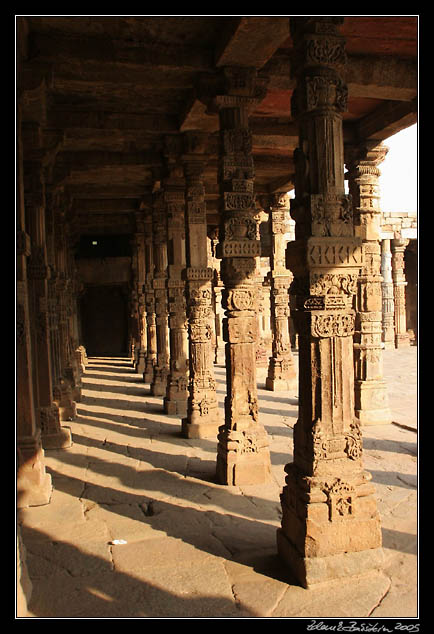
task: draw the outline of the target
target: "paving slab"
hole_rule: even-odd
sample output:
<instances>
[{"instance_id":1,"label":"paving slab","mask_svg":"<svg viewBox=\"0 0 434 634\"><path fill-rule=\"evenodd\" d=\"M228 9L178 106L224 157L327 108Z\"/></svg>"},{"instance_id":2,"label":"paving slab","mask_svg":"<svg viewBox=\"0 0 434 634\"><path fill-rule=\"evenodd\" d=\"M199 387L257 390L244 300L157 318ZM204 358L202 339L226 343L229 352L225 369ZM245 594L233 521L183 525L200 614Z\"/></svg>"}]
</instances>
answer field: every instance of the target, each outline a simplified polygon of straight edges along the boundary
<instances>
[{"instance_id":1,"label":"paving slab","mask_svg":"<svg viewBox=\"0 0 434 634\"><path fill-rule=\"evenodd\" d=\"M417 384L417 346L384 352L384 374L388 385L393 424L363 427L364 465L372 475L383 529L384 570L351 579L348 583L328 582L307 590L301 587L277 555L276 532L281 520L280 494L285 478L284 466L293 459L293 428L298 416L298 398L296 386L287 392L272 392L265 389L266 368L258 368L258 394L260 418L269 434L272 472L269 483L240 487L219 485L215 478L217 439L183 439L180 418L164 415L161 397L153 397L140 375L135 374L128 359L90 359L83 378L83 400L77 404L78 417L69 423L74 443L70 449L45 451L45 461L54 483L51 504L19 510L18 520L27 555L26 562L33 589L27 618L278 618L293 619L326 618L405 618L418 616L417 531L418 505ZM215 367L220 410L223 418L225 367L221 361Z\"/></svg>"}]
</instances>

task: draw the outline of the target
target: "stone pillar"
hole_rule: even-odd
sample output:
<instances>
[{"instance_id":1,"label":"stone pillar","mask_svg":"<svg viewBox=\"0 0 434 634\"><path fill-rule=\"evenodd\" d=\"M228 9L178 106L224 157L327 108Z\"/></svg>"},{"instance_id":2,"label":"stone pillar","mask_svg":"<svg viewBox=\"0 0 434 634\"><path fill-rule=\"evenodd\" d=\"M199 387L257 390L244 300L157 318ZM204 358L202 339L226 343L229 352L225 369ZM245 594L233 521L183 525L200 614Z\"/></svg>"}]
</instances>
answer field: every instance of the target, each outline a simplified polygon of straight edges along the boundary
<instances>
[{"instance_id":1,"label":"stone pillar","mask_svg":"<svg viewBox=\"0 0 434 634\"><path fill-rule=\"evenodd\" d=\"M180 147L181 137L172 138L166 149L168 156L168 176L163 179L164 198L166 206L167 222L168 257L168 277L167 284L169 317L170 367L164 404L164 409L167 414L175 414L182 418L187 415L188 353L188 340L186 306L185 287L186 250L185 245L185 184L182 165L179 160L182 148Z\"/></svg>"},{"instance_id":2,"label":"stone pillar","mask_svg":"<svg viewBox=\"0 0 434 634\"><path fill-rule=\"evenodd\" d=\"M355 335L354 340L355 384L355 414L361 424L382 424L391 423L391 416L388 404L387 385L383 377L382 340L382 292L380 230L381 213L380 208L379 180L380 172L378 166L385 158L388 148L381 144L366 143L348 150L349 190L353 204L355 236L362 238L363 260L363 268L357 282Z\"/></svg>"},{"instance_id":3,"label":"stone pillar","mask_svg":"<svg viewBox=\"0 0 434 634\"><path fill-rule=\"evenodd\" d=\"M32 329L33 363L33 372L35 392L35 407L41 430L42 445L46 449L57 449L70 447L72 443L70 427L61 427L59 409L53 398L53 382L51 361L49 317L48 281L50 274L47 258L45 215L46 202L44 177L42 165L38 162L25 162L27 188L25 195L26 221L32 241L32 252L28 262L27 275L29 286L30 316L34 325Z\"/></svg>"},{"instance_id":4,"label":"stone pillar","mask_svg":"<svg viewBox=\"0 0 434 634\"><path fill-rule=\"evenodd\" d=\"M268 373L266 380L266 389L273 391L289 390L295 387L297 374L292 355L289 328L289 287L293 276L285 265L285 235L289 211L289 201L287 193L280 193L272 196L269 206L271 237L270 276L271 282L271 324L273 337L272 342L272 355L269 360Z\"/></svg>"},{"instance_id":5,"label":"stone pillar","mask_svg":"<svg viewBox=\"0 0 434 634\"><path fill-rule=\"evenodd\" d=\"M146 277L145 250L144 217L144 212L140 211L135 214L136 231L134 235L135 267L134 273L135 291L137 299L138 338L136 345L137 349L135 355L135 371L139 374L143 374L145 370L146 358L146 325L144 287Z\"/></svg>"},{"instance_id":6,"label":"stone pillar","mask_svg":"<svg viewBox=\"0 0 434 634\"><path fill-rule=\"evenodd\" d=\"M153 214L153 236L154 258L154 272L153 285L155 300L156 328L156 335L157 351L156 362L153 369L153 377L151 385L151 393L155 396L164 396L166 393L170 354L169 347L168 316L167 283L167 224L163 190L161 189L154 193Z\"/></svg>"},{"instance_id":7,"label":"stone pillar","mask_svg":"<svg viewBox=\"0 0 434 634\"><path fill-rule=\"evenodd\" d=\"M155 298L153 285L154 273L153 239L152 222L152 205L150 201L144 201L144 207L145 257L145 281L143 289L144 295L146 318L146 361L143 376L144 383L152 383L157 355L156 323L155 304Z\"/></svg>"},{"instance_id":8,"label":"stone pillar","mask_svg":"<svg viewBox=\"0 0 434 634\"><path fill-rule=\"evenodd\" d=\"M51 476L45 470L44 452L42 448L40 428L36 421L32 374L32 354L30 334L30 321L27 276L27 260L31 254L31 241L26 229L24 207L23 171L22 154L20 111L18 108L17 169L17 245L16 276L16 370L17 392L16 415L17 466L16 484L17 488L17 508L50 503L52 488Z\"/></svg>"},{"instance_id":9,"label":"stone pillar","mask_svg":"<svg viewBox=\"0 0 434 634\"><path fill-rule=\"evenodd\" d=\"M183 159L186 188L186 260L188 333L189 337L189 373L187 414L182 423L182 432L185 437L194 438L216 438L221 423L216 395L216 384L213 371L212 326L213 313L212 300L212 289L213 269L208 266L206 208L203 174L208 157L205 153L206 135L194 132L187 132L184 136L185 143Z\"/></svg>"},{"instance_id":10,"label":"stone pillar","mask_svg":"<svg viewBox=\"0 0 434 634\"><path fill-rule=\"evenodd\" d=\"M382 286L382 341L385 349L390 349L395 347L394 311L394 296L393 289L392 266L391 262L392 258L390 239L383 239L381 243L381 264Z\"/></svg>"},{"instance_id":11,"label":"stone pillar","mask_svg":"<svg viewBox=\"0 0 434 634\"><path fill-rule=\"evenodd\" d=\"M71 280L68 273L67 252L67 217L68 201L63 200L55 215L55 261L56 277L54 289L54 294L57 301L58 333L58 349L60 373L59 382L53 386L54 400L59 408L60 420L65 421L73 420L76 416L76 401L80 400L71 363L70 308L69 304Z\"/></svg>"},{"instance_id":12,"label":"stone pillar","mask_svg":"<svg viewBox=\"0 0 434 634\"><path fill-rule=\"evenodd\" d=\"M395 347L398 348L410 346L410 340L406 326L406 305L405 288L407 284L405 277L404 266L405 268L404 255L405 249L409 242L407 239L396 238L392 240L392 273L394 293L394 312L395 334Z\"/></svg>"},{"instance_id":13,"label":"stone pillar","mask_svg":"<svg viewBox=\"0 0 434 634\"><path fill-rule=\"evenodd\" d=\"M258 332L257 315L257 296L255 280L256 258L261 254L254 195L254 171L251 134L248 121L249 111L257 105L265 92L258 79L254 68L223 68L223 95L216 96L214 104L218 107L220 130L219 177L221 214L219 254L222 259L221 276L224 284L222 303L225 310L224 328L227 394L225 401L225 424L220 429L218 437L217 478L222 484L235 485L263 483L269 479L271 470L268 437L265 430L259 421L257 396L256 349Z\"/></svg>"},{"instance_id":14,"label":"stone pillar","mask_svg":"<svg viewBox=\"0 0 434 634\"><path fill-rule=\"evenodd\" d=\"M282 510L282 525L277 535L279 553L304 587L327 580L361 574L380 567L383 561L380 520L370 476L363 468L360 426L354 415L354 381L353 342L355 313L352 308L358 274L363 265L361 239L354 236L351 200L345 195L342 114L346 108L347 89L340 76L346 59L344 41L337 29L343 17L291 17L290 26L295 49L293 70L297 81L292 100L292 113L299 127L299 145L294 154L296 165L296 196L291 205L291 213L296 222L296 240L287 245L287 265L294 275L296 302L294 317L299 338L299 415L294 430L294 461L285 467L286 483L281 496Z\"/></svg>"}]
</instances>

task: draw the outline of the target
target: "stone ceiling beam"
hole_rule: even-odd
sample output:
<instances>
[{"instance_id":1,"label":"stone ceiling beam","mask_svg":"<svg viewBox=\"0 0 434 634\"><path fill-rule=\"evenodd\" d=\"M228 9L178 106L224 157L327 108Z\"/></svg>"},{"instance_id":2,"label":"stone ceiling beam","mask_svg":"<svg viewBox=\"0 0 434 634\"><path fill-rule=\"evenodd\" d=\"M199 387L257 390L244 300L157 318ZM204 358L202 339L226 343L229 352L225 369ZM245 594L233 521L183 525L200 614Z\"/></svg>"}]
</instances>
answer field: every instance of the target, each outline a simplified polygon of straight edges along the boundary
<instances>
[{"instance_id":1,"label":"stone ceiling beam","mask_svg":"<svg viewBox=\"0 0 434 634\"><path fill-rule=\"evenodd\" d=\"M128 166L159 167L162 163L162 158L160 153L151 151L133 152L88 151L80 151L76 152L61 152L58 156L58 166L64 165L73 170L83 170L103 167L118 166Z\"/></svg>"},{"instance_id":2,"label":"stone ceiling beam","mask_svg":"<svg viewBox=\"0 0 434 634\"><path fill-rule=\"evenodd\" d=\"M140 198L135 199L122 198L118 199L74 199L73 204L73 210L78 213L121 213L138 211L140 206Z\"/></svg>"},{"instance_id":3,"label":"stone ceiling beam","mask_svg":"<svg viewBox=\"0 0 434 634\"><path fill-rule=\"evenodd\" d=\"M348 55L348 63L343 77L348 87L349 97L358 97L408 101L413 99L417 93L418 87L418 66L417 61L389 56L370 56ZM293 90L295 86L295 80L290 77L291 54L287 53L277 52L264 67L263 71L269 78L269 90Z\"/></svg>"},{"instance_id":4,"label":"stone ceiling beam","mask_svg":"<svg viewBox=\"0 0 434 634\"><path fill-rule=\"evenodd\" d=\"M110 81L116 76L116 81L138 81L145 70L161 71L165 69L182 69L189 72L202 72L213 68L213 53L204 49L199 50L175 45L168 46L164 44L141 42L139 47L136 42L130 45L126 43L107 38L69 37L56 36L32 32L30 39L30 52L32 59L37 59L39 63L49 64L53 61L53 51L56 52L55 66L57 74L72 78L79 76L87 77L91 80L104 77Z\"/></svg>"},{"instance_id":5,"label":"stone ceiling beam","mask_svg":"<svg viewBox=\"0 0 434 634\"><path fill-rule=\"evenodd\" d=\"M215 65L219 67L232 65L254 67L258 69L262 68L282 44L289 36L289 22L281 17L241 17L231 22L227 31L223 34L220 42L215 51Z\"/></svg>"},{"instance_id":6,"label":"stone ceiling beam","mask_svg":"<svg viewBox=\"0 0 434 634\"><path fill-rule=\"evenodd\" d=\"M356 123L357 137L361 140L369 139L381 141L414 124L417 123L417 99L411 102L388 101L379 106L376 110L364 117Z\"/></svg>"},{"instance_id":7,"label":"stone ceiling beam","mask_svg":"<svg viewBox=\"0 0 434 634\"><path fill-rule=\"evenodd\" d=\"M144 130L151 134L166 134L178 132L178 123L176 117L163 114L139 114L115 112L93 111L81 111L75 110L70 107L63 109L62 108L50 109L48 115L48 121L51 127L61 127L66 130L69 129L83 128L103 130Z\"/></svg>"}]
</instances>

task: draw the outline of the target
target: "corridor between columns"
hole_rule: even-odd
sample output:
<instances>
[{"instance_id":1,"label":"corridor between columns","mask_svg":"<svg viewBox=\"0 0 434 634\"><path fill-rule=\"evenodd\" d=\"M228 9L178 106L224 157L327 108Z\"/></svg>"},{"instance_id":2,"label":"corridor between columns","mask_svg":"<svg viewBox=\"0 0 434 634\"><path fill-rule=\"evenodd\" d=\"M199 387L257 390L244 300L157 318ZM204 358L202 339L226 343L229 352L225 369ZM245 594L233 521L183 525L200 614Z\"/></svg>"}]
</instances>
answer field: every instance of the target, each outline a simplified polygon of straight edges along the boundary
<instances>
[{"instance_id":1,"label":"corridor between columns","mask_svg":"<svg viewBox=\"0 0 434 634\"><path fill-rule=\"evenodd\" d=\"M109 617L200 618L284 617L389 616L396 608L396 600L407 616L415 616L415 585L413 565L417 550L416 526L410 511L416 503L416 438L415 431L394 424L366 428L364 435L365 461L373 474L382 520L386 563L385 570L347 584L327 584L308 590L303 589L277 555L275 541L281 518L279 495L283 485L283 466L292 454L294 426L298 409L297 392L271 393L265 387L267 368L257 370L259 411L270 440L272 479L268 484L223 487L215 481L217 439L190 439L182 436L180 417L164 414L160 397L153 397L128 357L89 357L83 380L83 396L71 425L73 445L66 450L46 450L45 461L54 485L50 505L20 509L19 520L27 554L27 566L33 589L28 616L51 618ZM396 388L390 393L393 411L415 422L414 393L417 348L386 351L385 376ZM214 366L219 406L222 410L225 391L225 367L221 361ZM406 376L395 370L406 365ZM408 401L402 401L404 384Z\"/></svg>"}]
</instances>

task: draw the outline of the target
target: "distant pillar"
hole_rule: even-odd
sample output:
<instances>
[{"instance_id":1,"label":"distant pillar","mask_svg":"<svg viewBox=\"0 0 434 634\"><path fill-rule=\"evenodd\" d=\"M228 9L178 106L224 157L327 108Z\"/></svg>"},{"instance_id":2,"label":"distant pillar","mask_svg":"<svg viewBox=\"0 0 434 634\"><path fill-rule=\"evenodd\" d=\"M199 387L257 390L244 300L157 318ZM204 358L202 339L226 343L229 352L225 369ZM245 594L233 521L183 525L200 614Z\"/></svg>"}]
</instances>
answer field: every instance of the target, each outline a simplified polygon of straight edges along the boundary
<instances>
[{"instance_id":1,"label":"distant pillar","mask_svg":"<svg viewBox=\"0 0 434 634\"><path fill-rule=\"evenodd\" d=\"M155 300L156 328L156 335L157 351L156 362L153 369L153 377L151 385L151 393L155 396L162 396L166 395L167 379L169 372L169 361L170 357L169 344L168 319L167 278L167 225L165 213L164 196L163 190L159 190L154 193L153 216L154 275L153 285Z\"/></svg>"},{"instance_id":2,"label":"distant pillar","mask_svg":"<svg viewBox=\"0 0 434 634\"><path fill-rule=\"evenodd\" d=\"M271 244L270 268L271 280L271 322L273 339L272 340L272 355L269 360L268 373L266 380L266 389L273 391L288 390L295 387L297 375L291 349L291 345L289 329L289 287L293 277L285 264L285 245L284 236L289 215L288 208L288 197L286 193L282 193L273 195L270 206Z\"/></svg>"},{"instance_id":3,"label":"distant pillar","mask_svg":"<svg viewBox=\"0 0 434 634\"><path fill-rule=\"evenodd\" d=\"M406 303L405 288L407 285L404 268L405 266L404 257L405 247L409 244L409 240L405 239L392 239L392 273L394 293L394 308L395 330L395 347L398 348L410 346L410 339L407 332L406 321Z\"/></svg>"},{"instance_id":4,"label":"distant pillar","mask_svg":"<svg viewBox=\"0 0 434 634\"><path fill-rule=\"evenodd\" d=\"M156 326L155 299L155 295L153 286L154 272L153 238L152 223L152 204L147 198L143 203L145 211L144 216L145 248L145 265L146 271L144 285L144 296L146 319L146 352L145 367L143 375L144 382L151 384L153 379L154 369L157 357Z\"/></svg>"},{"instance_id":5,"label":"distant pillar","mask_svg":"<svg viewBox=\"0 0 434 634\"><path fill-rule=\"evenodd\" d=\"M395 348L394 311L394 294L392 272L392 266L391 262L392 258L390 239L383 239L381 243L381 260L382 290L382 341L385 349Z\"/></svg>"}]
</instances>

